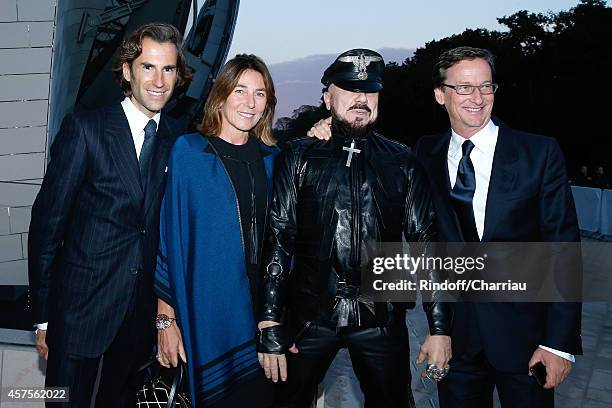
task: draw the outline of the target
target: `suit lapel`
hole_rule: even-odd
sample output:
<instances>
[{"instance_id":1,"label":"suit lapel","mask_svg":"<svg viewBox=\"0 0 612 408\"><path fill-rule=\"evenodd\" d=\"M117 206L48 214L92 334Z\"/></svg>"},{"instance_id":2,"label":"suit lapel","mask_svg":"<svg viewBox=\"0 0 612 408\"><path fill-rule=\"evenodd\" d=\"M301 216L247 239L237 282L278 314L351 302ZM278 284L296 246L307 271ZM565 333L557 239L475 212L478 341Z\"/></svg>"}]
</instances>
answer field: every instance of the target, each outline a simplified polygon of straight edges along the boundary
<instances>
[{"instance_id":1,"label":"suit lapel","mask_svg":"<svg viewBox=\"0 0 612 408\"><path fill-rule=\"evenodd\" d=\"M142 209L143 193L140 181L140 172L134 143L126 116L120 104L115 104L107 109L105 128L105 139L108 144L112 159L131 199L137 210Z\"/></svg>"},{"instance_id":2,"label":"suit lapel","mask_svg":"<svg viewBox=\"0 0 612 408\"><path fill-rule=\"evenodd\" d=\"M433 188L436 189L439 196L442 200L442 208L447 210L449 217L452 222L455 231L460 240L464 240L462 230L450 196L451 186L449 177L448 162L448 152L451 136L450 128L442 137L438 138L437 143L431 151L431 179L435 181Z\"/></svg>"},{"instance_id":3,"label":"suit lapel","mask_svg":"<svg viewBox=\"0 0 612 408\"><path fill-rule=\"evenodd\" d=\"M432 159L432 179L440 181L433 186L438 190L445 203L451 205L450 194L451 187L448 172L448 166L447 157L450 140L450 132L448 134L438 140L438 142L431 151Z\"/></svg>"},{"instance_id":4,"label":"suit lapel","mask_svg":"<svg viewBox=\"0 0 612 408\"><path fill-rule=\"evenodd\" d=\"M503 212L499 208L499 197L505 192L512 191L515 185L517 175L515 167L518 157L515 147L514 137L511 129L497 120L493 122L499 126L498 137L494 155L487 196L487 200L485 214L485 223L482 241L488 241L492 235L498 220L498 217L503 216Z\"/></svg>"}]
</instances>

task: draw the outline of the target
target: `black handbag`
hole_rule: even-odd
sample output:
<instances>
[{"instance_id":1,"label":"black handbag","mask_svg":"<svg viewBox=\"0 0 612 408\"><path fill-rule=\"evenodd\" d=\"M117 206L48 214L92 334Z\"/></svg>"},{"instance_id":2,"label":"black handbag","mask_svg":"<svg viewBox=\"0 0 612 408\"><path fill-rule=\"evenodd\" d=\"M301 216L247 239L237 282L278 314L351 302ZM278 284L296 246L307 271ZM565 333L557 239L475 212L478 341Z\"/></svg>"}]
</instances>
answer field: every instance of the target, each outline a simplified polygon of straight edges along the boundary
<instances>
[{"instance_id":1,"label":"black handbag","mask_svg":"<svg viewBox=\"0 0 612 408\"><path fill-rule=\"evenodd\" d=\"M179 361L178 367L171 369L163 368L154 358L141 367L138 372L153 368L154 373L137 392L136 399L136 407L141 408L192 408L193 406L188 397L188 393L184 389L187 374L185 364Z\"/></svg>"}]
</instances>

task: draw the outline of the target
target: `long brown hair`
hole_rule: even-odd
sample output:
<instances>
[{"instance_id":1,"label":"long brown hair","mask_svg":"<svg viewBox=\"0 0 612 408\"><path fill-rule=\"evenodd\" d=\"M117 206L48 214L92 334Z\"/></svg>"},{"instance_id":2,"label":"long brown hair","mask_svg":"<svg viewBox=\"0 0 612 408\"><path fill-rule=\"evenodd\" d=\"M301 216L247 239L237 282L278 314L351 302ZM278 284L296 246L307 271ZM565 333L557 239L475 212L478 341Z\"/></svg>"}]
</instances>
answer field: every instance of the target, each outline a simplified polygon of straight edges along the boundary
<instances>
[{"instance_id":1,"label":"long brown hair","mask_svg":"<svg viewBox=\"0 0 612 408\"><path fill-rule=\"evenodd\" d=\"M118 50L117 58L113 65L113 71L117 80L120 84L125 96L131 96L132 92L131 87L131 83L124 78L123 73L123 64L126 63L131 67L134 60L140 56L142 52L142 45L145 38L148 38L158 43L171 43L177 48L177 86L181 86L192 78L192 70L188 67L186 59L181 49L182 35L174 26L164 23L149 23L140 27L125 38Z\"/></svg>"},{"instance_id":2,"label":"long brown hair","mask_svg":"<svg viewBox=\"0 0 612 408\"><path fill-rule=\"evenodd\" d=\"M274 145L276 141L273 136L272 129L272 122L277 101L276 99L274 86L272 78L265 63L258 57L254 55L240 54L226 62L215 80L204 107L204 116L197 128L202 134L212 137L220 135L222 127L222 122L221 107L237 85L241 75L245 71L249 69L256 71L262 75L264 83L266 95L266 106L262 115L256 126L249 133L267 145Z\"/></svg>"}]
</instances>

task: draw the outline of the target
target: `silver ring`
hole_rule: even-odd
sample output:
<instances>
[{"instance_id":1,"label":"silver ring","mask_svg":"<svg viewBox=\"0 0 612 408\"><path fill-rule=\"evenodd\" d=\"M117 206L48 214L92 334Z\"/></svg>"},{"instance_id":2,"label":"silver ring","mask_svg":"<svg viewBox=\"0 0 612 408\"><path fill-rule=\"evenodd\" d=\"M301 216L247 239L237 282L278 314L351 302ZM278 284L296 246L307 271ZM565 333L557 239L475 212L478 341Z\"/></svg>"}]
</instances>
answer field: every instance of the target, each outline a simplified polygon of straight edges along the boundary
<instances>
[{"instance_id":1,"label":"silver ring","mask_svg":"<svg viewBox=\"0 0 612 408\"><path fill-rule=\"evenodd\" d=\"M428 364L426 367L426 377L431 380L438 381L442 380L444 378L448 375L451 366L447 366L443 368L440 368L434 364Z\"/></svg>"}]
</instances>

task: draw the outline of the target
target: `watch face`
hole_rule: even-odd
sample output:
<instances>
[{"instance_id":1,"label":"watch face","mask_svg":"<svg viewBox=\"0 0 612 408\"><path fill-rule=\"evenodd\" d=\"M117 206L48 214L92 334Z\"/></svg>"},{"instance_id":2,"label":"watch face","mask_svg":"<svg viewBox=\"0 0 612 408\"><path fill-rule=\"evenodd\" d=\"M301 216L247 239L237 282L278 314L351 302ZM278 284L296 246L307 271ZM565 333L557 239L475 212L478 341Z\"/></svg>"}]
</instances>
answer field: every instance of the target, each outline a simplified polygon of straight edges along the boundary
<instances>
[{"instance_id":1,"label":"watch face","mask_svg":"<svg viewBox=\"0 0 612 408\"><path fill-rule=\"evenodd\" d=\"M156 317L156 328L160 330L166 329L170 327L173 319L169 318L167 315L161 314Z\"/></svg>"}]
</instances>

